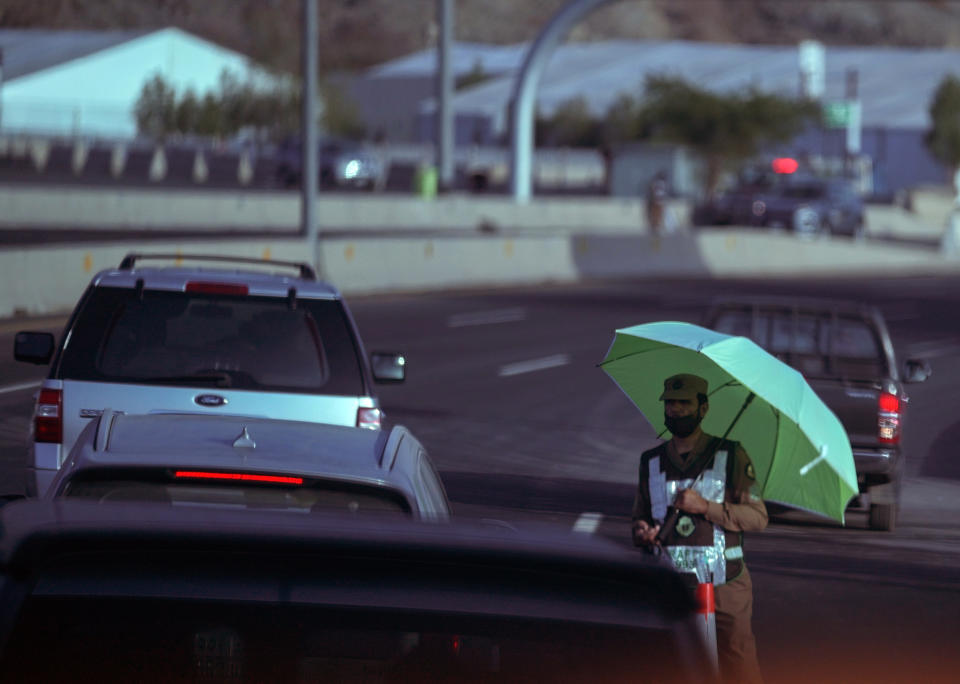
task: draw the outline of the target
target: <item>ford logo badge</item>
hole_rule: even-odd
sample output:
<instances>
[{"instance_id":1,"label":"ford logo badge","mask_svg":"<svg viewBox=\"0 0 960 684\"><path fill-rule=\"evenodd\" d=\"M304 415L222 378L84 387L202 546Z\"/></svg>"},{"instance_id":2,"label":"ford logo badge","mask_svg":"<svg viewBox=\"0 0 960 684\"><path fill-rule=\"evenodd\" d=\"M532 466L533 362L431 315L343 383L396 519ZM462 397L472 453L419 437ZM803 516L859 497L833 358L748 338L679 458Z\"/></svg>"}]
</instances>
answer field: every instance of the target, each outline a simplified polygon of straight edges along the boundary
<instances>
[{"instance_id":1,"label":"ford logo badge","mask_svg":"<svg viewBox=\"0 0 960 684\"><path fill-rule=\"evenodd\" d=\"M198 405L206 407L217 407L222 406L228 403L228 400L222 396L214 394L202 394L197 396L196 396L194 400Z\"/></svg>"}]
</instances>

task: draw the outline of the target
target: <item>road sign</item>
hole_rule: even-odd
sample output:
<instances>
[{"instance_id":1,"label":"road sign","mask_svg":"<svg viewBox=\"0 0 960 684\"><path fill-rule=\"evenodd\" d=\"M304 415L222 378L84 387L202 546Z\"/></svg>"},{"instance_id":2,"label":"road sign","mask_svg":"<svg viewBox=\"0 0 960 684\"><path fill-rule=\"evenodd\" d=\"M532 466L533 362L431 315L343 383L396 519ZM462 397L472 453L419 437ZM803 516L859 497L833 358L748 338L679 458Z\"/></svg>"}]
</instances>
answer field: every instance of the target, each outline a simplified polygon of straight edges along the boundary
<instances>
[{"instance_id":1,"label":"road sign","mask_svg":"<svg viewBox=\"0 0 960 684\"><path fill-rule=\"evenodd\" d=\"M855 102L844 100L824 103L823 108L823 116L824 124L829 128L846 128L850 122Z\"/></svg>"}]
</instances>

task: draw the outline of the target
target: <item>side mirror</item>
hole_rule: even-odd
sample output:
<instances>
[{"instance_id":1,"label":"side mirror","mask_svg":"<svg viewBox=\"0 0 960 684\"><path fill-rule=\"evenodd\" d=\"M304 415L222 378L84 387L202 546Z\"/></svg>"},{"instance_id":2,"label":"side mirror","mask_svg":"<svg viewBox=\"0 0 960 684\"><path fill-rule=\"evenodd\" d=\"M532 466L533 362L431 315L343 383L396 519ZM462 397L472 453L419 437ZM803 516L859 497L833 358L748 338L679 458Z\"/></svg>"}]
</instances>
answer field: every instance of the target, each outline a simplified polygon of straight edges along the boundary
<instances>
[{"instance_id":1,"label":"side mirror","mask_svg":"<svg viewBox=\"0 0 960 684\"><path fill-rule=\"evenodd\" d=\"M37 332L21 331L16 334L14 346L14 358L19 361L43 365L49 363L54 351L54 337L51 333L43 332Z\"/></svg>"},{"instance_id":2,"label":"side mirror","mask_svg":"<svg viewBox=\"0 0 960 684\"><path fill-rule=\"evenodd\" d=\"M405 381L405 372L406 362L405 358L402 354L375 352L371 354L371 370L375 382L380 383L391 384L401 383Z\"/></svg>"},{"instance_id":3,"label":"side mirror","mask_svg":"<svg viewBox=\"0 0 960 684\"><path fill-rule=\"evenodd\" d=\"M930 366L926 361L918 359L913 359L905 361L905 381L909 383L915 383L922 382L932 375L932 370Z\"/></svg>"}]
</instances>

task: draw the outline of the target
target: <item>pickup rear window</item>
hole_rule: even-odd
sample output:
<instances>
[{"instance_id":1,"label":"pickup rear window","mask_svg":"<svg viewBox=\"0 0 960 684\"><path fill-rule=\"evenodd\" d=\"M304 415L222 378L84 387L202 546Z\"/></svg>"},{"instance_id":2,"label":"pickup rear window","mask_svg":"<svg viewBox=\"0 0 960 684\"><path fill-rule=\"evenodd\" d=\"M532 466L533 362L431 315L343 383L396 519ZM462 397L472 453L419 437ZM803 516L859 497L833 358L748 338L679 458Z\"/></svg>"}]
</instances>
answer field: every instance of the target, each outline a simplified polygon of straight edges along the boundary
<instances>
[{"instance_id":1,"label":"pickup rear window","mask_svg":"<svg viewBox=\"0 0 960 684\"><path fill-rule=\"evenodd\" d=\"M146 290L139 294L131 288L98 287L91 293L67 339L59 363L59 377L77 380L146 384L205 385L249 390L357 395L363 393L363 381L358 352L340 302L333 300L297 300L295 309L282 297L235 296Z\"/></svg>"},{"instance_id":2,"label":"pickup rear window","mask_svg":"<svg viewBox=\"0 0 960 684\"><path fill-rule=\"evenodd\" d=\"M760 346L809 377L827 377L840 376L852 379L874 379L888 374L886 357L876 332L867 320L854 316L786 310L763 310L732 309L721 311L709 326L718 332L750 338Z\"/></svg>"}]
</instances>

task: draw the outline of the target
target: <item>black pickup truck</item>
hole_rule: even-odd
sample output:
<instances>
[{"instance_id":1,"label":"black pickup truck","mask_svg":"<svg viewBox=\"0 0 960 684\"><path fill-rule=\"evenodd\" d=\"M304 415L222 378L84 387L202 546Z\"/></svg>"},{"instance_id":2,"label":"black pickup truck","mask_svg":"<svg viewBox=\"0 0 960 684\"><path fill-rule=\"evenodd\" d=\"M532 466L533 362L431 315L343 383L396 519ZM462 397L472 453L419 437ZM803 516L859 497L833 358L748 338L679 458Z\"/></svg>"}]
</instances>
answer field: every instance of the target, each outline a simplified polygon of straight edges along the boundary
<instances>
[{"instance_id":1,"label":"black pickup truck","mask_svg":"<svg viewBox=\"0 0 960 684\"><path fill-rule=\"evenodd\" d=\"M716 301L705 317L704 326L723 333L748 337L772 354L802 373L812 388L840 419L849 436L855 461L862 502L869 504L870 528L889 531L895 528L905 456L900 446L909 397L903 384L924 381L930 374L930 367L923 360L909 360L899 367L884 319L878 308L860 303L812 299L764 297L748 299Z\"/></svg>"}]
</instances>

